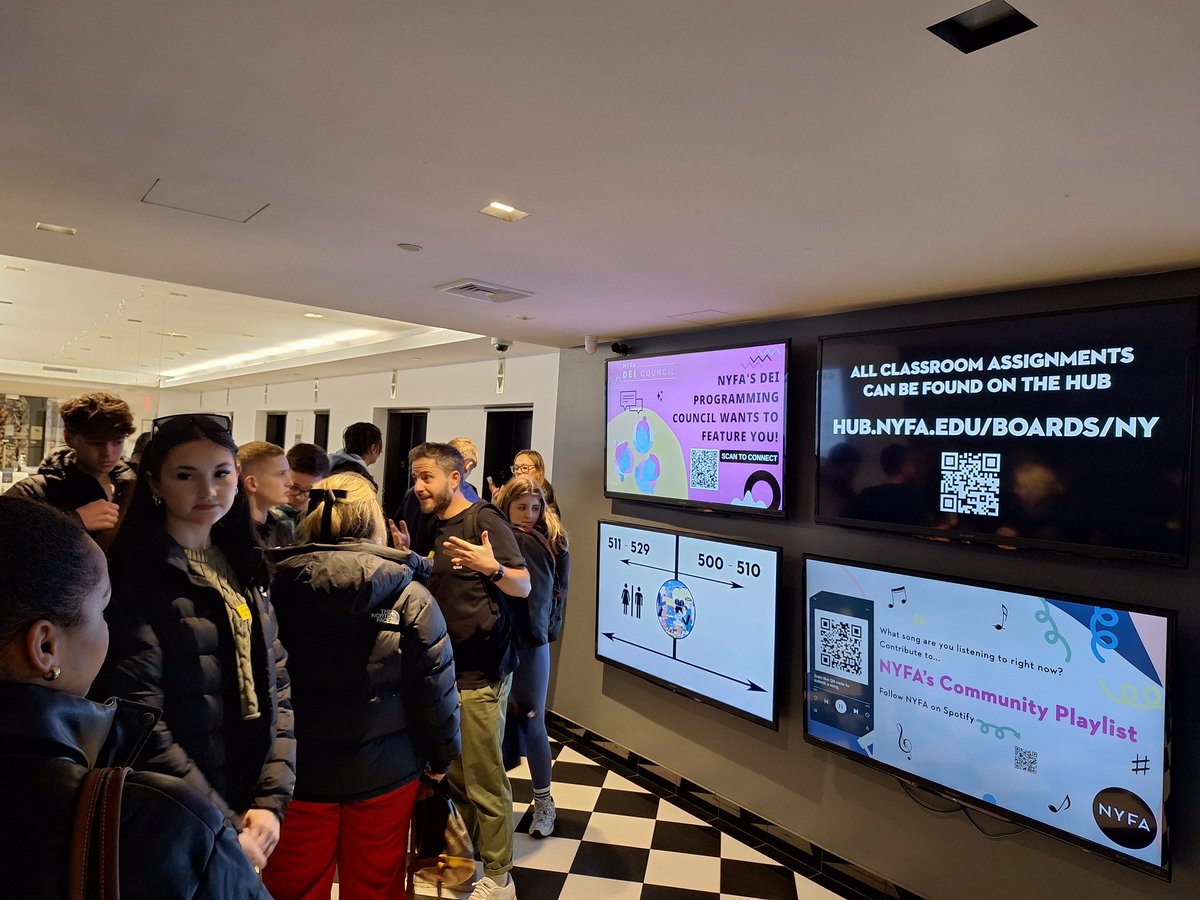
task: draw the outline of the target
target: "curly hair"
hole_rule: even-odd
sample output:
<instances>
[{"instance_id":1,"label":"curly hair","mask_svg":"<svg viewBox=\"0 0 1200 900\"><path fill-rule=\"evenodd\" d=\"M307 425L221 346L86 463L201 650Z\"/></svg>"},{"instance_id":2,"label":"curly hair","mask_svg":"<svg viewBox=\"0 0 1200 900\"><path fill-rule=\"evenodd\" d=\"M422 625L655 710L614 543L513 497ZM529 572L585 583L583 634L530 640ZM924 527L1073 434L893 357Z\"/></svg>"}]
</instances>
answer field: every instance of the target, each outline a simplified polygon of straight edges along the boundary
<instances>
[{"instance_id":1,"label":"curly hair","mask_svg":"<svg viewBox=\"0 0 1200 900\"><path fill-rule=\"evenodd\" d=\"M127 437L135 431L132 413L127 403L117 395L106 392L94 392L71 397L60 404L60 414L65 429L74 433L100 437L116 436Z\"/></svg>"},{"instance_id":2,"label":"curly hair","mask_svg":"<svg viewBox=\"0 0 1200 900\"><path fill-rule=\"evenodd\" d=\"M369 452L374 446L382 445L382 433L378 426L368 422L356 422L346 427L343 433L343 446L346 452L361 456Z\"/></svg>"},{"instance_id":3,"label":"curly hair","mask_svg":"<svg viewBox=\"0 0 1200 900\"><path fill-rule=\"evenodd\" d=\"M10 494L0 497L0 565L5 583L0 610L0 646L7 645L32 623L45 619L62 628L73 628L81 621L84 598L96 587L100 574L88 547L92 543L78 516L65 513L46 503Z\"/></svg>"}]
</instances>

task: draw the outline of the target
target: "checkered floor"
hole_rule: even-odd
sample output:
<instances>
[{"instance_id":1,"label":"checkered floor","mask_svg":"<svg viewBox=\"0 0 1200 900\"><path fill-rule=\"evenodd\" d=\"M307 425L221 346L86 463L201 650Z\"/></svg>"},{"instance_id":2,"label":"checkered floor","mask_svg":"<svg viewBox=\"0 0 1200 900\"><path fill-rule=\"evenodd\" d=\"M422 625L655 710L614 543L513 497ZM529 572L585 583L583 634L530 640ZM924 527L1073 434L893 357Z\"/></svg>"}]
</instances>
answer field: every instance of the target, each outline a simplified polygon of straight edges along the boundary
<instances>
[{"instance_id":1,"label":"checkered floor","mask_svg":"<svg viewBox=\"0 0 1200 900\"><path fill-rule=\"evenodd\" d=\"M525 764L510 772L514 796L515 866L513 873L519 900L834 900L839 896L778 864L693 815L560 743L552 742L555 757L553 794L557 808L555 831L550 838L534 839L527 834L532 787ZM419 886L417 891L426 897L436 894Z\"/></svg>"}]
</instances>

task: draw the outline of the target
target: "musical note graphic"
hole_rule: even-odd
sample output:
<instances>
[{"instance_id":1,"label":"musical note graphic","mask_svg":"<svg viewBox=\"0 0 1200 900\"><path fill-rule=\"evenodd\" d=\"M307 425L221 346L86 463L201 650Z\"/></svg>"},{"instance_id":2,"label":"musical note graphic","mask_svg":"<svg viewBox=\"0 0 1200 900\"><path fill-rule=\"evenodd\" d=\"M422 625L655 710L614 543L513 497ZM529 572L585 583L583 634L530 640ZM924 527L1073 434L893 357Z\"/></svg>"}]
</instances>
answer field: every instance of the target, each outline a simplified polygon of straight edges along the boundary
<instances>
[{"instance_id":1,"label":"musical note graphic","mask_svg":"<svg viewBox=\"0 0 1200 900\"><path fill-rule=\"evenodd\" d=\"M904 738L902 725L897 722L897 727L899 732L898 745L902 752L908 755L907 758L911 760L912 743L908 739Z\"/></svg>"},{"instance_id":2,"label":"musical note graphic","mask_svg":"<svg viewBox=\"0 0 1200 900\"><path fill-rule=\"evenodd\" d=\"M906 590L904 586L891 589L891 595L892 599L888 606L893 609L897 600L903 605L907 603Z\"/></svg>"},{"instance_id":3,"label":"musical note graphic","mask_svg":"<svg viewBox=\"0 0 1200 900\"><path fill-rule=\"evenodd\" d=\"M1046 600L1041 600L1043 609L1035 612L1035 620L1040 623L1049 623L1050 629L1044 633L1044 640L1049 644L1062 643L1066 651L1065 663L1069 663L1072 657L1072 652L1070 646L1062 634L1058 631L1057 626L1052 617L1049 605Z\"/></svg>"},{"instance_id":4,"label":"musical note graphic","mask_svg":"<svg viewBox=\"0 0 1200 900\"><path fill-rule=\"evenodd\" d=\"M981 733L988 734L995 728L995 735L997 739L1004 740L1004 731L1010 731L1020 740L1021 734L1010 726L1002 726L986 722L981 719L977 719L979 724Z\"/></svg>"},{"instance_id":5,"label":"musical note graphic","mask_svg":"<svg viewBox=\"0 0 1200 900\"><path fill-rule=\"evenodd\" d=\"M1003 630L1005 626L1009 613L1006 605L1002 603L1002 618L1001 623L995 624L995 630Z\"/></svg>"},{"instance_id":6,"label":"musical note graphic","mask_svg":"<svg viewBox=\"0 0 1200 900\"><path fill-rule=\"evenodd\" d=\"M1070 807L1071 801L1068 793L1064 798L1064 801L1059 806L1049 805L1047 809L1053 813L1064 811Z\"/></svg>"},{"instance_id":7,"label":"musical note graphic","mask_svg":"<svg viewBox=\"0 0 1200 900\"><path fill-rule=\"evenodd\" d=\"M1105 659L1099 652L1100 648L1111 650L1115 649L1119 644L1119 640L1113 632L1106 630L1102 626L1110 627L1118 623L1118 616L1116 612L1110 609L1096 607L1091 617L1090 626L1092 634L1091 645L1092 653L1099 662L1106 663Z\"/></svg>"}]
</instances>

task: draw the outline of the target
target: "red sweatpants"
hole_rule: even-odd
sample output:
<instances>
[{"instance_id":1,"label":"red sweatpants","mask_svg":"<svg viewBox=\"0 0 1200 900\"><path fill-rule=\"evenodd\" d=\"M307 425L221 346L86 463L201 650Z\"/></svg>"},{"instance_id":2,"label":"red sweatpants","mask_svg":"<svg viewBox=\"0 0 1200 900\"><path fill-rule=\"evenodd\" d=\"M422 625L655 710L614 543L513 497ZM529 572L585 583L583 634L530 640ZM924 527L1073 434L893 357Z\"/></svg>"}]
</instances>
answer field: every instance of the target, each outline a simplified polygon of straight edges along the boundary
<instances>
[{"instance_id":1,"label":"red sweatpants","mask_svg":"<svg viewBox=\"0 0 1200 900\"><path fill-rule=\"evenodd\" d=\"M406 874L405 860L409 828L418 784L416 779L401 788L369 800L341 804L294 801L288 807L277 846L263 871L263 882L276 900L328 900L336 869L338 874L339 896L344 900L392 900L404 897Z\"/></svg>"}]
</instances>

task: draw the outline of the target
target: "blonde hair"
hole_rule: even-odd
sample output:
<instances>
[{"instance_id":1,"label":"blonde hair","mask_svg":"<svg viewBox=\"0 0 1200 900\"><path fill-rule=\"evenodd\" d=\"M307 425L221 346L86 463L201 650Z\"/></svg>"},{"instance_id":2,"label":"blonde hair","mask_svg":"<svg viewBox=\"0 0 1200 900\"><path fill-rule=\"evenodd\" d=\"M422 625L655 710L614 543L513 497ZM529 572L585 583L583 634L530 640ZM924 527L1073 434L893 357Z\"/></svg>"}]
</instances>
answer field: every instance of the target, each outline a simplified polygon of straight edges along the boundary
<instances>
[{"instance_id":1,"label":"blonde hair","mask_svg":"<svg viewBox=\"0 0 1200 900\"><path fill-rule=\"evenodd\" d=\"M314 484L310 497L311 511L306 513L297 525L297 533L302 543L320 542L325 505L332 503L329 540L333 542L356 540L383 543L387 534L385 521L375 490L365 478L358 474L346 472L333 475ZM318 502L321 491L345 491L345 497L328 497Z\"/></svg>"},{"instance_id":2,"label":"blonde hair","mask_svg":"<svg viewBox=\"0 0 1200 900\"><path fill-rule=\"evenodd\" d=\"M254 466L261 461L273 459L286 456L284 449L276 444L264 441L254 441L241 445L238 449L236 456L237 465L240 470L244 470L249 466Z\"/></svg>"},{"instance_id":3,"label":"blonde hair","mask_svg":"<svg viewBox=\"0 0 1200 900\"><path fill-rule=\"evenodd\" d=\"M475 443L468 438L462 437L456 437L447 442L450 446L457 450L463 458L465 469L470 470L476 467L479 461L478 449Z\"/></svg>"},{"instance_id":4,"label":"blonde hair","mask_svg":"<svg viewBox=\"0 0 1200 900\"><path fill-rule=\"evenodd\" d=\"M543 488L536 480L527 476L513 476L501 489L494 501L496 506L508 517L511 504L524 497L529 496L535 497L541 504L541 512L535 526L544 529L552 545L558 550L567 548L568 540L566 532L558 515L546 500Z\"/></svg>"}]
</instances>

